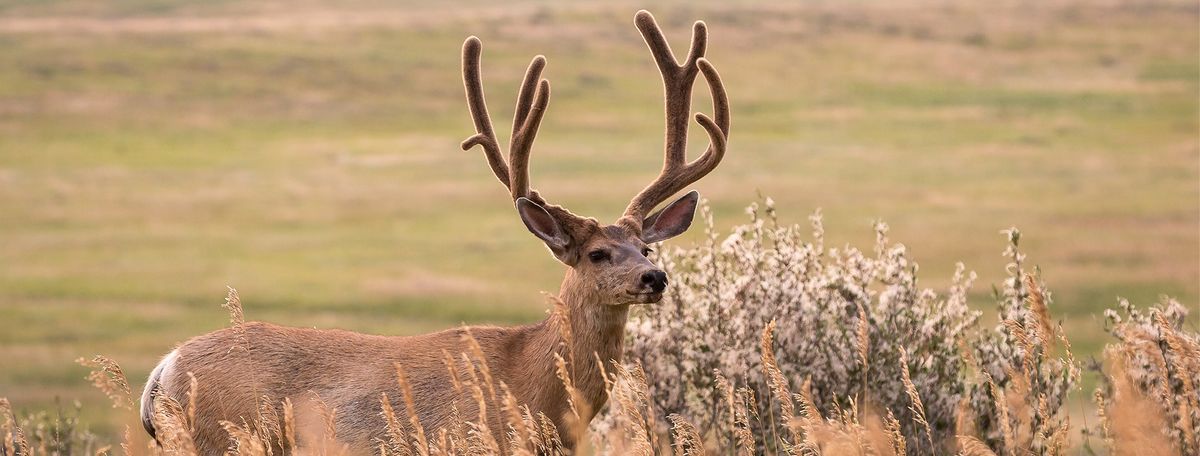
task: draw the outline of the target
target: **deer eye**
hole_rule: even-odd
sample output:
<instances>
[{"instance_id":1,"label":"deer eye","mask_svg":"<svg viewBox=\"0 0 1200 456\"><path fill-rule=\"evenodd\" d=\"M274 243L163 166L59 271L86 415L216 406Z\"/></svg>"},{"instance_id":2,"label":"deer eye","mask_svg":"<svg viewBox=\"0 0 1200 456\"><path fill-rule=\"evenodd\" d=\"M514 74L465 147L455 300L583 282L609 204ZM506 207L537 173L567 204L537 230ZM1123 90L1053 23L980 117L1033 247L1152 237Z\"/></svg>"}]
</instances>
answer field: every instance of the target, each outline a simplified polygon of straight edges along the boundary
<instances>
[{"instance_id":1,"label":"deer eye","mask_svg":"<svg viewBox=\"0 0 1200 456\"><path fill-rule=\"evenodd\" d=\"M642 250L642 252L643 256L647 256L648 257L652 252L653 254L653 250L648 247L644 247Z\"/></svg>"},{"instance_id":2,"label":"deer eye","mask_svg":"<svg viewBox=\"0 0 1200 456\"><path fill-rule=\"evenodd\" d=\"M588 253L588 257L592 262L597 263L609 259L609 253L604 250L594 250Z\"/></svg>"}]
</instances>

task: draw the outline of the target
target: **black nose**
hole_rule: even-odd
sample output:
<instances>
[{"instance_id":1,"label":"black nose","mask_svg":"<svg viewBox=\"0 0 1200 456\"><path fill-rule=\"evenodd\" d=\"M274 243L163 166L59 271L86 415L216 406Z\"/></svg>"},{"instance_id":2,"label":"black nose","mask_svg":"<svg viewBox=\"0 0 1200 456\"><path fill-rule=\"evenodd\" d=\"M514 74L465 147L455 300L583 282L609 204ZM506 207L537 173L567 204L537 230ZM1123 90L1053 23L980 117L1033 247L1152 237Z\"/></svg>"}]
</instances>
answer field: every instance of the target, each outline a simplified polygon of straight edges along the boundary
<instances>
[{"instance_id":1,"label":"black nose","mask_svg":"<svg viewBox=\"0 0 1200 456\"><path fill-rule=\"evenodd\" d=\"M662 292L665 288L667 284L667 277L666 273L660 270L652 270L644 273L641 277L642 284L651 288L656 293Z\"/></svg>"}]
</instances>

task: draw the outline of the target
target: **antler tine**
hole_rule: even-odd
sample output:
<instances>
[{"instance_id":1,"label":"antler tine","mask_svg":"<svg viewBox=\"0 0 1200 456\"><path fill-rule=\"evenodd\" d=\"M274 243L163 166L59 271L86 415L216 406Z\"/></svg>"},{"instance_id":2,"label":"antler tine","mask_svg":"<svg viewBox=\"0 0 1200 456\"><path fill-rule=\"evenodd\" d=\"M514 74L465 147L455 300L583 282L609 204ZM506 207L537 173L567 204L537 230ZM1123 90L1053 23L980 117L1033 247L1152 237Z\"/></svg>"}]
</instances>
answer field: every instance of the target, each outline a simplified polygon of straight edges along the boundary
<instances>
[{"instance_id":1,"label":"antler tine","mask_svg":"<svg viewBox=\"0 0 1200 456\"><path fill-rule=\"evenodd\" d=\"M483 148L488 162L497 178L508 188L513 199L527 197L539 204L546 203L537 193L529 188L529 154L549 100L550 90L549 82L540 77L547 60L539 55L532 60L526 72L517 100L508 160L503 158L487 109L482 85L480 64L482 45L477 37L472 36L465 41L463 49L463 75L468 105L477 133L461 143L464 151L478 145Z\"/></svg>"},{"instance_id":2,"label":"antler tine","mask_svg":"<svg viewBox=\"0 0 1200 456\"><path fill-rule=\"evenodd\" d=\"M464 42L462 60L463 78L469 110L477 133L463 141L461 146L464 151L468 150L477 145L482 146L487 160L497 178L507 187L510 183L508 167L503 158L495 134L486 105L481 78L481 61L482 43L477 37L471 36Z\"/></svg>"},{"instance_id":3,"label":"antler tine","mask_svg":"<svg viewBox=\"0 0 1200 456\"><path fill-rule=\"evenodd\" d=\"M546 64L545 58L538 54L531 62L522 83L516 104L509 150L510 180L509 188L514 200L522 196L530 197L528 165L532 145L549 99L549 82L540 76Z\"/></svg>"},{"instance_id":4,"label":"antler tine","mask_svg":"<svg viewBox=\"0 0 1200 456\"><path fill-rule=\"evenodd\" d=\"M707 29L703 22L697 21L693 28L691 47L685 64L679 65L660 29L651 14L643 10L635 15L635 22L656 61L663 79L666 121L666 132L663 168L659 176L632 200L626 210L626 215L641 219L652 209L667 198L708 174L719 164L725 153L729 129L729 109L727 95L718 73L704 57L707 41ZM687 124L691 106L691 93L697 74L703 74L709 86L714 107L715 120L703 114L696 114L696 121L707 131L711 143L703 155L690 163L686 163Z\"/></svg>"}]
</instances>

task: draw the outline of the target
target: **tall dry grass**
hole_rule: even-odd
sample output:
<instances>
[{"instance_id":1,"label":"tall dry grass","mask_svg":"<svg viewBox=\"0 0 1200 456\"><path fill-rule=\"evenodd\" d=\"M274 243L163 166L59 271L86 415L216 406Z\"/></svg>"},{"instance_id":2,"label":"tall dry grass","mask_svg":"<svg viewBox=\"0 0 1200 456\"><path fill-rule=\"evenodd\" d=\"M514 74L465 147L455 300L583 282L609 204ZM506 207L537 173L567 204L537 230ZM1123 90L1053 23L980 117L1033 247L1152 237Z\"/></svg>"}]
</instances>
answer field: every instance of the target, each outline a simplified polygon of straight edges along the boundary
<instances>
[{"instance_id":1,"label":"tall dry grass","mask_svg":"<svg viewBox=\"0 0 1200 456\"><path fill-rule=\"evenodd\" d=\"M1198 454L1200 429L1200 336L1183 325L1187 309L1169 300L1144 312L1123 301L1120 310L1107 311L1107 329L1114 337L1103 366L1095 366L1106 382L1094 394L1100 421L1094 428L1074 427L1063 410L1067 394L1080 377L1067 335L1053 319L1051 294L1019 250L1020 232L1006 230L1009 279L995 292L999 321L994 328L977 328L977 315L964 307L972 275L960 267L946 297L916 287L916 269L902 246L888 242L885 225L877 225L878 241L873 255L850 249L824 249L819 215L813 218L813 241L798 239L799 228L778 226L768 201L766 220L756 217L723 240L710 231L710 244L691 250L671 250L661 259L678 279L671 300L631 320L629 362L603 374L609 401L593 424L580 418L592 415L577 394L572 367L585 360L605 365L593 355L562 351L556 375L571 401L566 429L555 428L550 418L518 402L504 382L496 382L477 342L466 330L463 353L442 353L457 398L452 410L478 409L478 415L460 416L447 428L428 429L417 417L407 371L397 364L394 375L402 397L381 396L378 425L385 431L374 452L384 455L568 454L563 441L579 442L581 454L883 455L940 454L984 455L1058 455L1073 452L1071 434L1078 428L1090 437L1080 449L1119 454ZM0 455L111 454L196 454L196 379L182 404L165 396L156 397L154 421L159 439L149 440L138 428L129 381L116 361L99 356L79 361L93 370L86 378L107 395L128 423L121 441L106 446L73 416L15 415L8 400L0 398ZM279 400L264 398L256 416L219 423L229 437L228 455L341 455L349 452L338 440L337 411L313 394ZM240 299L232 288L224 304L235 327L246 321ZM569 318L566 307L554 300L553 318ZM721 328L696 328L693 317ZM658 318L671 316L683 323L675 327ZM655 351L649 343L677 338ZM565 330L560 336L566 348L574 335ZM496 435L489 423L502 422L504 432ZM826 350L818 359L800 350ZM689 345L712 335L705 346Z\"/></svg>"}]
</instances>

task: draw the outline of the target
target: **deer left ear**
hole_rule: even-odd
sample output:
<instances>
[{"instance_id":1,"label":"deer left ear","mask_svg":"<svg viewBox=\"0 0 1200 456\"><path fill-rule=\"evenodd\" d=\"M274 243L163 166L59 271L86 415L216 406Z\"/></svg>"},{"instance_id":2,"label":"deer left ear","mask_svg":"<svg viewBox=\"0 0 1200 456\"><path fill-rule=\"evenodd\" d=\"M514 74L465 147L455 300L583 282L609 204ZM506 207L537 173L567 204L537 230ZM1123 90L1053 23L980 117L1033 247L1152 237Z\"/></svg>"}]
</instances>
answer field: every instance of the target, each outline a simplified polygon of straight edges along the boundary
<instances>
[{"instance_id":1,"label":"deer left ear","mask_svg":"<svg viewBox=\"0 0 1200 456\"><path fill-rule=\"evenodd\" d=\"M642 240L647 243L654 243L669 239L685 232L690 226L693 220L699 197L698 191L693 190L662 209L652 214L643 221L642 232Z\"/></svg>"}]
</instances>

